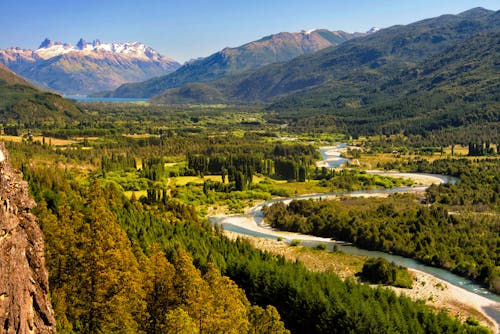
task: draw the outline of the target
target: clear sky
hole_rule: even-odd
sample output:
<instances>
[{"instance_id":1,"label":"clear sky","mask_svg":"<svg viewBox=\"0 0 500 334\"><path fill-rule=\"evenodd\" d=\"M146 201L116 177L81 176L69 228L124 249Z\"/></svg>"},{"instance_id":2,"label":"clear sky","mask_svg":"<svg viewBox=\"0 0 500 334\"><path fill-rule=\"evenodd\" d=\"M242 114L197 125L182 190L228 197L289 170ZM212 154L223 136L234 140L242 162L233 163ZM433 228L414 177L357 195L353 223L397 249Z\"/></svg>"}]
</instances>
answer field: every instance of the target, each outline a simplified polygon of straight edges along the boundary
<instances>
[{"instance_id":1,"label":"clear sky","mask_svg":"<svg viewBox=\"0 0 500 334\"><path fill-rule=\"evenodd\" d=\"M178 1L164 0L3 0L0 9L0 21L4 28L0 36L0 48L17 47L36 49L45 37L55 40L75 44L81 36L88 41L96 39L106 42L140 41L162 53L181 62L194 58L207 56L225 47L235 47L271 34L286 31L290 32L320 28L351 32L366 31L372 27L387 27L397 24L406 24L419 20L444 14L456 14L474 7L482 7L493 10L499 10L499 0L468 1L464 0L401 0L397 1L381 0L244 0L182 0Z\"/></svg>"}]
</instances>

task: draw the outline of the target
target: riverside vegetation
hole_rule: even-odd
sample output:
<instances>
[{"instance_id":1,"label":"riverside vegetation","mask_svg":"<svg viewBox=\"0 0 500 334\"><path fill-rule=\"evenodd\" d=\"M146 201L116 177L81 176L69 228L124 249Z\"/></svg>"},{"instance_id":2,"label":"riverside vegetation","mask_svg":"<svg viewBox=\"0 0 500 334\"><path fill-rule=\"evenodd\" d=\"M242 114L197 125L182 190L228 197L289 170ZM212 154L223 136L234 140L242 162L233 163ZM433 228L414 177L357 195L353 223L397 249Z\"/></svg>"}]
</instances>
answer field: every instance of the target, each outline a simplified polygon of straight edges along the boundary
<instances>
[{"instance_id":1,"label":"riverside vegetation","mask_svg":"<svg viewBox=\"0 0 500 334\"><path fill-rule=\"evenodd\" d=\"M488 332L484 327L462 323L443 312L439 312L383 288L373 288L350 280L342 281L335 274L308 272L303 265L253 249L247 242L229 240L206 224L204 216L209 208L219 207L237 211L257 200L308 192L312 189L323 191L399 186L407 181L375 177L359 170L332 172L315 168L316 148L321 140L349 139L343 135L307 134L295 140L278 125L264 122L260 111L227 107L188 107L171 110L134 104L113 105L83 104L79 106L87 119L63 123L11 124L26 136L22 142L8 142L13 159L28 181L38 204L37 211L45 236L51 294L60 333L131 332L159 333L171 330L182 332L259 332L339 332L354 331L431 333L452 332ZM454 167L468 174L461 175L441 169L464 180L455 185L432 187L425 199L430 207L411 196L394 196L392 205L375 200L352 199L339 202L298 202L289 207L338 206L339 215L350 214L349 220L339 216L339 221L359 244L372 249L385 244L389 250L400 248L416 258L431 254L430 260L462 274L481 279L488 286L498 277L498 261L494 234L498 200L494 195L498 181L495 177L496 156L488 160L452 159L428 163L429 154L415 152L420 160L395 158L385 165L400 163L401 169L435 171L436 166ZM412 254L412 245L399 230L381 229L379 221L392 222L401 229L408 228L422 232L419 251ZM468 231L470 246L447 248L446 240L461 240ZM360 158L383 148L366 140ZM49 143L57 138L73 139L73 144L57 148ZM471 198L473 185L485 190L485 197ZM446 213L449 207L460 207L465 211L451 216ZM40 143L29 138L38 134L46 137ZM150 118L143 123L144 110L150 110ZM473 181L486 175L488 182ZM315 225L297 224L306 233L306 227ZM299 223L305 220L298 215L293 219ZM368 225L369 215L376 220ZM119 114L122 121L112 122Z\"/></svg>"},{"instance_id":2,"label":"riverside vegetation","mask_svg":"<svg viewBox=\"0 0 500 334\"><path fill-rule=\"evenodd\" d=\"M243 240L230 241L206 222L207 212L239 212L261 200L304 193L394 187L407 182L368 174L364 170L373 168L442 173L459 177L456 185L432 186L423 196L397 195L382 203L380 199L348 199L337 201L297 201L286 207L278 205L268 209L268 219L287 228L344 239L366 248L395 252L473 278L492 290L499 290L499 130L497 67L499 13L477 8L458 15L447 15L404 26L393 27L319 52L210 83L197 83L156 96L153 100L268 103L263 105L195 105L169 106L147 103L73 103L54 94L42 92L0 65L0 128L14 164L24 175L38 204L36 212L46 239L46 256L52 300L59 333L260 333L264 332L283 333L487 333L474 319L462 323L444 311L436 310L379 286L374 288L351 279L341 280L334 273L310 273L301 263L256 250ZM359 146L345 153L354 159L347 170L334 172L314 167L317 147L337 142ZM367 263L364 271L381 283L406 284L403 270L378 261Z\"/></svg>"}]
</instances>

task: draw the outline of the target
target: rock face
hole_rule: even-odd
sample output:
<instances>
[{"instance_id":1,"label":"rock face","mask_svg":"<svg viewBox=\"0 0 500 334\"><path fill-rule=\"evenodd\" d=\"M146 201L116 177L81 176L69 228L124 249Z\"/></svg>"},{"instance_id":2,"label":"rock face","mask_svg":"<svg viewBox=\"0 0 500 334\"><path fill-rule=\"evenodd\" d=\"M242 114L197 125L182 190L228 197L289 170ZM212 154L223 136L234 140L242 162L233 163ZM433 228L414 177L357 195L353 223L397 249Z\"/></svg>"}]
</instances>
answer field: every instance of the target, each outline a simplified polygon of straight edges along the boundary
<instances>
[{"instance_id":1,"label":"rock face","mask_svg":"<svg viewBox=\"0 0 500 334\"><path fill-rule=\"evenodd\" d=\"M35 85L45 89L53 90L68 95L81 95L115 89L123 83L143 81L158 76L169 74L181 66L178 62L157 52L153 49L139 42L121 43L103 43L98 40L87 42L81 38L75 46L67 43L57 42L45 39L37 50L16 48L0 49L0 62Z\"/></svg>"},{"instance_id":2,"label":"rock face","mask_svg":"<svg viewBox=\"0 0 500 334\"><path fill-rule=\"evenodd\" d=\"M42 233L35 216L29 211L36 205L34 200L29 196L27 184L13 168L8 160L8 154L2 142L0 148L0 333L56 333L56 328L54 314L49 299L48 274L45 268L44 249L44 243Z\"/></svg>"}]
</instances>

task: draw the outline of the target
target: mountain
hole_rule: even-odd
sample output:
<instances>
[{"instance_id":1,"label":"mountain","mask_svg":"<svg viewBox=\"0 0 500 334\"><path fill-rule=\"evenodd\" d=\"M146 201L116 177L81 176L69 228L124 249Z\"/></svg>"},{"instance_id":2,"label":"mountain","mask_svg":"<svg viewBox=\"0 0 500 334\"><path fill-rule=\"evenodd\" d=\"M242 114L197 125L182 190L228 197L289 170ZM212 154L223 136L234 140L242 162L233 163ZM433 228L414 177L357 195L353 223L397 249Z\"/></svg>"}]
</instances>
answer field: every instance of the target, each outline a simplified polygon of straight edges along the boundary
<instances>
[{"instance_id":1,"label":"mountain","mask_svg":"<svg viewBox=\"0 0 500 334\"><path fill-rule=\"evenodd\" d=\"M56 323L49 297L48 273L45 267L43 235L36 218L30 211L37 205L29 195L28 184L19 176L10 163L8 154L3 143L0 143L0 196L1 200L0 211L0 269L0 322L2 326L2 333L56 333Z\"/></svg>"},{"instance_id":2,"label":"mountain","mask_svg":"<svg viewBox=\"0 0 500 334\"><path fill-rule=\"evenodd\" d=\"M47 121L61 120L70 118L74 116L82 114L73 104L56 94L41 91L0 63L0 123L6 124L13 123L20 121L26 122Z\"/></svg>"},{"instance_id":3,"label":"mountain","mask_svg":"<svg viewBox=\"0 0 500 334\"><path fill-rule=\"evenodd\" d=\"M464 143L477 141L484 137L500 139L498 129L500 125L500 114L498 110L500 95L500 31L477 34L441 52L436 54L388 79L381 84L364 86L358 83L351 83L354 87L324 85L306 92L281 99L268 107L296 125L303 124L323 114L321 121L325 122L327 118L333 123L345 129L352 135L407 133L421 135L431 132L441 132L448 128L459 129L459 136L456 131L453 137L458 138Z\"/></svg>"},{"instance_id":4,"label":"mountain","mask_svg":"<svg viewBox=\"0 0 500 334\"><path fill-rule=\"evenodd\" d=\"M197 82L210 82L226 76L241 73L245 71L255 69L273 63L287 61L301 55L311 53L331 46L340 44L355 37L365 35L360 33L351 34L341 31L329 31L321 28L321 30L305 31L294 33L284 32L268 36L256 41L251 42L235 48L226 48L205 58L188 62L172 74L152 79L145 82L125 84L113 92L106 93L105 96L112 97L150 97L167 89L181 86L188 83Z\"/></svg>"},{"instance_id":5,"label":"mountain","mask_svg":"<svg viewBox=\"0 0 500 334\"><path fill-rule=\"evenodd\" d=\"M0 62L39 87L56 91L69 95L84 95L100 91L113 89L126 82L141 81L157 76L173 72L181 65L172 59L161 55L151 48L137 42L131 43L103 43L98 40L88 43L81 38L75 46L69 44L45 39L36 50L16 48L0 49Z\"/></svg>"},{"instance_id":6,"label":"mountain","mask_svg":"<svg viewBox=\"0 0 500 334\"><path fill-rule=\"evenodd\" d=\"M199 84L195 87L189 86L168 90L154 97L153 101L164 103L205 103L209 100L213 103L262 103L275 102L284 97L291 97L286 102L273 105L278 109L314 106L319 106L341 108L358 107L376 102L367 97L368 93L391 79L398 78L402 71L410 69L426 59L447 49L481 32L496 31L500 28L500 13L480 8L476 8L457 15L446 15L417 22L403 26L394 26L366 36L350 40L335 47L331 47L309 55L300 56L286 63L268 65L259 69L224 78L212 83ZM317 95L322 97L321 101L316 100ZM196 96L204 97L198 100Z\"/></svg>"}]
</instances>

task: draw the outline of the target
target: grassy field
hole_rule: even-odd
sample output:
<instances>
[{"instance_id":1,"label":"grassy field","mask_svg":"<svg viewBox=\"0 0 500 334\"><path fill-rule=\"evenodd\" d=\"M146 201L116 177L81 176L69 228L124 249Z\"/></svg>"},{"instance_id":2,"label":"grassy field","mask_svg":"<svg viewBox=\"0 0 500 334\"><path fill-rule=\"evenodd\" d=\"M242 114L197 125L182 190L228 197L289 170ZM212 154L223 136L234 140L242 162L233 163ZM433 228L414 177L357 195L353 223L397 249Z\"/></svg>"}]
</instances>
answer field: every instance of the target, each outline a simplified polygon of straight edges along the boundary
<instances>
[{"instance_id":1,"label":"grassy field","mask_svg":"<svg viewBox=\"0 0 500 334\"><path fill-rule=\"evenodd\" d=\"M319 250L301 246L290 247L286 242L255 237L243 236L255 247L270 252L277 255L282 255L287 259L293 261L300 261L310 270L320 272L327 272L334 273L343 279L349 278L356 279L355 274L360 272L367 258L362 256L352 255L340 252L333 252L325 250ZM234 238L239 235L233 233L225 232L230 238Z\"/></svg>"},{"instance_id":2,"label":"grassy field","mask_svg":"<svg viewBox=\"0 0 500 334\"><path fill-rule=\"evenodd\" d=\"M293 195L297 195L327 192L329 189L318 185L318 181L313 180L305 182L297 182L277 181L273 180L272 183L276 188L284 189L288 192Z\"/></svg>"},{"instance_id":3,"label":"grassy field","mask_svg":"<svg viewBox=\"0 0 500 334\"><path fill-rule=\"evenodd\" d=\"M33 141L43 143L44 137L45 139L45 144L49 145L58 146L68 146L77 143L77 141L73 140L64 139L49 137L37 136L33 136Z\"/></svg>"},{"instance_id":4,"label":"grassy field","mask_svg":"<svg viewBox=\"0 0 500 334\"><path fill-rule=\"evenodd\" d=\"M428 154L423 155L411 154L403 154L398 152L390 153L362 154L358 160L359 164L362 168L373 169L377 168L378 164L382 165L386 163L397 161L406 161L410 159L418 160L419 159L425 159L431 162L438 159L453 158L459 159L460 158L465 158L476 159L489 158L487 157L468 157L468 147L464 146L456 145L453 150L455 154L451 155L451 146L446 147L443 149L443 153L439 152L435 152Z\"/></svg>"},{"instance_id":5,"label":"grassy field","mask_svg":"<svg viewBox=\"0 0 500 334\"><path fill-rule=\"evenodd\" d=\"M208 175L203 177L195 176L180 176L171 178L174 185L180 186L184 186L188 184L189 183L198 184L202 184L207 180L222 182L220 181L222 180L220 175Z\"/></svg>"},{"instance_id":6,"label":"grassy field","mask_svg":"<svg viewBox=\"0 0 500 334\"><path fill-rule=\"evenodd\" d=\"M49 145L58 146L68 146L77 143L77 141L75 140L62 139L58 138L50 137L36 136L32 136L32 140L35 142L43 143L44 139L45 140L45 144ZM24 136L18 136L2 135L1 137L0 135L0 140L3 141L18 142L18 143L22 142L24 138L22 137Z\"/></svg>"},{"instance_id":7,"label":"grassy field","mask_svg":"<svg viewBox=\"0 0 500 334\"><path fill-rule=\"evenodd\" d=\"M136 139L141 139L153 137L159 137L159 135L151 134L123 134L124 138L125 137Z\"/></svg>"}]
</instances>

